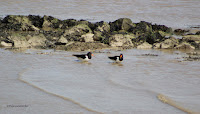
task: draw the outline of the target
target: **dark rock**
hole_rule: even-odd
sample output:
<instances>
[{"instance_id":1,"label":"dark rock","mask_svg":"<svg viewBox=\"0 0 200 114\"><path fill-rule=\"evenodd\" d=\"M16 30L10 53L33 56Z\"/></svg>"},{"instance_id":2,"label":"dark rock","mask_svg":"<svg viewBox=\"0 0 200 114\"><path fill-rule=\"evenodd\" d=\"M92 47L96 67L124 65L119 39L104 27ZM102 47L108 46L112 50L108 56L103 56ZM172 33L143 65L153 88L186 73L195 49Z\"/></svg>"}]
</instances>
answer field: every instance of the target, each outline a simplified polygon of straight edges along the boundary
<instances>
[{"instance_id":1,"label":"dark rock","mask_svg":"<svg viewBox=\"0 0 200 114\"><path fill-rule=\"evenodd\" d=\"M110 24L110 28L111 32L122 30L129 31L129 29L133 28L134 26L135 28L135 24L132 23L131 19L125 18L121 18L113 22L108 23Z\"/></svg>"},{"instance_id":2,"label":"dark rock","mask_svg":"<svg viewBox=\"0 0 200 114\"><path fill-rule=\"evenodd\" d=\"M59 26L61 22L60 20L51 16L46 16L46 14L43 18L43 22L42 26L43 30L48 31L52 30L52 28L55 29L59 28Z\"/></svg>"},{"instance_id":3,"label":"dark rock","mask_svg":"<svg viewBox=\"0 0 200 114\"><path fill-rule=\"evenodd\" d=\"M150 33L143 34L136 38L132 40L133 42L136 46L142 44L140 43L148 42L150 44L158 43L164 41L165 40L165 36L164 38L159 32L148 32Z\"/></svg>"},{"instance_id":4,"label":"dark rock","mask_svg":"<svg viewBox=\"0 0 200 114\"><path fill-rule=\"evenodd\" d=\"M160 25L154 24L153 26L152 24L152 29L155 31L161 31L165 32L170 33L172 32L172 28L168 27L164 25Z\"/></svg>"},{"instance_id":5,"label":"dark rock","mask_svg":"<svg viewBox=\"0 0 200 114\"><path fill-rule=\"evenodd\" d=\"M129 31L130 32L131 32L137 35L137 34L141 35L139 34L147 33L151 33L152 31L152 24L144 21L139 22L141 23L136 23L136 27L131 28Z\"/></svg>"},{"instance_id":6,"label":"dark rock","mask_svg":"<svg viewBox=\"0 0 200 114\"><path fill-rule=\"evenodd\" d=\"M44 20L42 17L33 15L29 15L28 17L29 19L35 27L42 28L42 27Z\"/></svg>"},{"instance_id":7,"label":"dark rock","mask_svg":"<svg viewBox=\"0 0 200 114\"><path fill-rule=\"evenodd\" d=\"M177 29L175 29L174 32L176 35L183 35L188 32L189 32L189 30Z\"/></svg>"},{"instance_id":8,"label":"dark rock","mask_svg":"<svg viewBox=\"0 0 200 114\"><path fill-rule=\"evenodd\" d=\"M197 30L196 35L200 35L200 31L198 31Z\"/></svg>"}]
</instances>

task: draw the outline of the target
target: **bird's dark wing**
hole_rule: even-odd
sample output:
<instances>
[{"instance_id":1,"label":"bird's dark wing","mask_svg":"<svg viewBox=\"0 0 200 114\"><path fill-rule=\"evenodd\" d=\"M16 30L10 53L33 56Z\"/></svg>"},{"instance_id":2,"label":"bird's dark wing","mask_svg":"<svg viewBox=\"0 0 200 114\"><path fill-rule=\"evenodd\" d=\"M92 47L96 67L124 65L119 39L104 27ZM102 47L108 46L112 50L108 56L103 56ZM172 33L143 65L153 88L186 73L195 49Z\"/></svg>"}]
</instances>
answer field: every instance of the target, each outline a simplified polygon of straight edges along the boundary
<instances>
[{"instance_id":1,"label":"bird's dark wing","mask_svg":"<svg viewBox=\"0 0 200 114\"><path fill-rule=\"evenodd\" d=\"M75 55L75 54L72 56L76 56L74 57L85 59L86 57L86 55Z\"/></svg>"},{"instance_id":2,"label":"bird's dark wing","mask_svg":"<svg viewBox=\"0 0 200 114\"><path fill-rule=\"evenodd\" d=\"M109 59L114 60L116 61L118 56L114 56L112 57L108 57Z\"/></svg>"}]
</instances>

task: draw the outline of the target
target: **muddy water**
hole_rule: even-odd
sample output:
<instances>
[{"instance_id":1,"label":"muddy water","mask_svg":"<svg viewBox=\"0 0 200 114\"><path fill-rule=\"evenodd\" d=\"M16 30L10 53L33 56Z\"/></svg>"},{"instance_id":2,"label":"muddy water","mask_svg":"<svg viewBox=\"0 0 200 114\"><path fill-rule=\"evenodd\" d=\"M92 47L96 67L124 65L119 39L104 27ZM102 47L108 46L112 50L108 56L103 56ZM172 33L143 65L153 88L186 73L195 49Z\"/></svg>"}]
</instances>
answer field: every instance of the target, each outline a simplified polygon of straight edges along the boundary
<instances>
[{"instance_id":1,"label":"muddy water","mask_svg":"<svg viewBox=\"0 0 200 114\"><path fill-rule=\"evenodd\" d=\"M1 73L1 81L0 85L1 111L2 113L15 111L19 113L23 112L34 113L40 111L47 113L128 113L192 113L200 113L199 106L200 108L200 79L199 62L179 62L181 57L186 56L183 52L176 51L142 50L132 49L131 50L119 51L103 50L104 53L94 52L94 56L90 62L84 63L77 61L77 58L70 56L75 53L87 53L85 52L69 52L49 50L27 50L21 53L17 52L17 53L1 49L0 51ZM124 61L119 64L115 64L106 57L119 54L124 53ZM11 108L6 105L19 105L21 104L28 105L28 107L18 108ZM150 54L154 54L159 56L144 56L144 54Z\"/></svg>"},{"instance_id":2,"label":"muddy water","mask_svg":"<svg viewBox=\"0 0 200 114\"><path fill-rule=\"evenodd\" d=\"M133 22L146 21L159 24L163 24L175 28L186 28L192 25L200 25L200 6L199 8L200 0L92 0L94 1L86 0L29 0L0 0L0 15L3 16L10 14L19 15L27 15L31 14L38 15L49 15L54 16L61 19L75 18L76 19L84 19L95 22L98 21L113 21L119 18L126 17L132 19Z\"/></svg>"}]
</instances>

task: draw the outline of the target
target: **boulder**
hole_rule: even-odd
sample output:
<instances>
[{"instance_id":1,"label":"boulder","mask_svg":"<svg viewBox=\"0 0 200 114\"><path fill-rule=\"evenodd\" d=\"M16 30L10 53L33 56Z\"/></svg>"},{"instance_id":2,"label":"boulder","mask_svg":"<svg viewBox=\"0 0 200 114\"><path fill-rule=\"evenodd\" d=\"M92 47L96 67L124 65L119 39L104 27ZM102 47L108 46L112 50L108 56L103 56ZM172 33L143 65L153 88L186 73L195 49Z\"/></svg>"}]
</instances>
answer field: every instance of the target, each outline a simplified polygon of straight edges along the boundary
<instances>
[{"instance_id":1,"label":"boulder","mask_svg":"<svg viewBox=\"0 0 200 114\"><path fill-rule=\"evenodd\" d=\"M152 24L144 21L140 21L142 22L136 23L136 26L133 28L129 30L131 32L137 35L137 34L140 35L144 33L147 34L148 32L148 34L153 32L152 29Z\"/></svg>"},{"instance_id":2,"label":"boulder","mask_svg":"<svg viewBox=\"0 0 200 114\"><path fill-rule=\"evenodd\" d=\"M42 34L38 34L32 35L20 33L13 33L8 37L9 41L12 41L12 46L18 48L22 48L37 47L45 47L46 45L46 41L47 41L46 37Z\"/></svg>"},{"instance_id":3,"label":"boulder","mask_svg":"<svg viewBox=\"0 0 200 114\"><path fill-rule=\"evenodd\" d=\"M118 34L116 34L109 37L109 45L113 47L122 47L120 46L125 47L133 47L133 42L132 44L131 38L134 38L134 36L128 35Z\"/></svg>"},{"instance_id":4,"label":"boulder","mask_svg":"<svg viewBox=\"0 0 200 114\"><path fill-rule=\"evenodd\" d=\"M43 34L39 34L39 35L30 36L30 35L27 36L28 42L29 43L31 47L46 47L46 40L47 40L45 36Z\"/></svg>"},{"instance_id":5,"label":"boulder","mask_svg":"<svg viewBox=\"0 0 200 114\"><path fill-rule=\"evenodd\" d=\"M176 35L183 35L188 32L189 32L189 30L179 29L175 29L174 32Z\"/></svg>"},{"instance_id":6,"label":"boulder","mask_svg":"<svg viewBox=\"0 0 200 114\"><path fill-rule=\"evenodd\" d=\"M17 34L13 33L12 35L8 37L9 40L13 42L13 46L17 48L27 48L31 46L28 42L26 37L20 34L15 33Z\"/></svg>"},{"instance_id":7,"label":"boulder","mask_svg":"<svg viewBox=\"0 0 200 114\"><path fill-rule=\"evenodd\" d=\"M155 31L162 31L168 33L172 33L172 28L168 27L164 25L160 25L154 24L153 26L152 24L152 29Z\"/></svg>"},{"instance_id":8,"label":"boulder","mask_svg":"<svg viewBox=\"0 0 200 114\"><path fill-rule=\"evenodd\" d=\"M81 42L94 42L93 38L94 34L90 33L86 33L88 34L83 34L80 39Z\"/></svg>"},{"instance_id":9,"label":"boulder","mask_svg":"<svg viewBox=\"0 0 200 114\"><path fill-rule=\"evenodd\" d=\"M55 44L60 44L65 45L69 42L68 41L65 37L61 36Z\"/></svg>"},{"instance_id":10,"label":"boulder","mask_svg":"<svg viewBox=\"0 0 200 114\"><path fill-rule=\"evenodd\" d=\"M94 29L94 40L97 41L101 41L102 40L102 36L103 37L109 33L110 31L110 25L108 23L101 21L103 22L99 22L94 25L98 26Z\"/></svg>"},{"instance_id":11,"label":"boulder","mask_svg":"<svg viewBox=\"0 0 200 114\"><path fill-rule=\"evenodd\" d=\"M177 39L173 37L172 37L168 39L167 39L160 43L155 43L153 47L153 48L158 49L171 49L178 45L178 39Z\"/></svg>"},{"instance_id":12,"label":"boulder","mask_svg":"<svg viewBox=\"0 0 200 114\"><path fill-rule=\"evenodd\" d=\"M12 47L12 43L10 42L1 41L0 45L4 47Z\"/></svg>"},{"instance_id":13,"label":"boulder","mask_svg":"<svg viewBox=\"0 0 200 114\"><path fill-rule=\"evenodd\" d=\"M145 42L140 45L136 47L139 49L151 49L152 47L152 45L146 42Z\"/></svg>"},{"instance_id":14,"label":"boulder","mask_svg":"<svg viewBox=\"0 0 200 114\"><path fill-rule=\"evenodd\" d=\"M186 42L183 42L174 48L179 49L195 49L195 47L190 44Z\"/></svg>"},{"instance_id":15,"label":"boulder","mask_svg":"<svg viewBox=\"0 0 200 114\"><path fill-rule=\"evenodd\" d=\"M52 30L56 28L59 28L60 22L60 20L51 16L46 16L46 14L43 18L43 22L42 27L43 30L48 31Z\"/></svg>"},{"instance_id":16,"label":"boulder","mask_svg":"<svg viewBox=\"0 0 200 114\"><path fill-rule=\"evenodd\" d=\"M63 36L67 38L68 41L80 41L82 35L86 34L87 33L92 33L92 31L87 25L83 24L79 24L79 25L74 26L70 28L69 28L66 30L65 31L63 35Z\"/></svg>"},{"instance_id":17,"label":"boulder","mask_svg":"<svg viewBox=\"0 0 200 114\"><path fill-rule=\"evenodd\" d=\"M132 23L131 19L127 18L121 18L113 22L109 23L110 25L111 32L116 31L123 30L128 31L130 31L128 30L132 28L136 26L134 25L136 24Z\"/></svg>"},{"instance_id":18,"label":"boulder","mask_svg":"<svg viewBox=\"0 0 200 114\"><path fill-rule=\"evenodd\" d=\"M198 31L194 34L196 35L200 35L200 31Z\"/></svg>"}]
</instances>

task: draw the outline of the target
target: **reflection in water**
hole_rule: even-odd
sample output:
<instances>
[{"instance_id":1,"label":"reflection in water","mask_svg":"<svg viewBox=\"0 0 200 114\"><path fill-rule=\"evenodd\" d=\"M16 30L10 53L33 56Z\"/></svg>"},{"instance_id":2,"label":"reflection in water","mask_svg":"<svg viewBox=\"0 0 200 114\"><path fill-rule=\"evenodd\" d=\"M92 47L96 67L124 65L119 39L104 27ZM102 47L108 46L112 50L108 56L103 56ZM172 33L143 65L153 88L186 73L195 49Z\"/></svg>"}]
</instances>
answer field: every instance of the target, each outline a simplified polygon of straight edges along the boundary
<instances>
[{"instance_id":1,"label":"reflection in water","mask_svg":"<svg viewBox=\"0 0 200 114\"><path fill-rule=\"evenodd\" d=\"M120 62L113 62L110 64L118 66L122 66L124 65Z\"/></svg>"}]
</instances>

